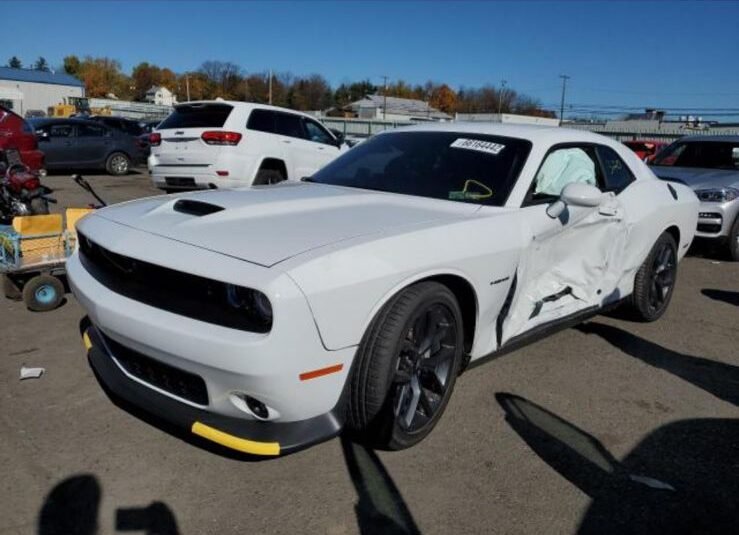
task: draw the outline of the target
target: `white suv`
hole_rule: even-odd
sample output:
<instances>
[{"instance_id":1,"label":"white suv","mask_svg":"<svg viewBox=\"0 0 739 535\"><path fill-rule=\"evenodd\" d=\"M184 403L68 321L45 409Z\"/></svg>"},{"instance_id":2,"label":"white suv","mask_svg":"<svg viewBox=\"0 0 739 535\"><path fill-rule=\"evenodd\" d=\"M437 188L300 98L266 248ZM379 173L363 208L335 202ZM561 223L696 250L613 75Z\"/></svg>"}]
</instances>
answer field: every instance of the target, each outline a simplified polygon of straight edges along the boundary
<instances>
[{"instance_id":1,"label":"white suv","mask_svg":"<svg viewBox=\"0 0 739 535\"><path fill-rule=\"evenodd\" d=\"M336 157L344 148L341 141L320 123L309 115L277 107L248 103L217 100L192 102L176 105L173 113L166 118L150 136L151 154L148 159L148 167L155 186L168 192L182 190L239 187L274 183L284 180L296 180L311 175Z\"/></svg>"}]
</instances>

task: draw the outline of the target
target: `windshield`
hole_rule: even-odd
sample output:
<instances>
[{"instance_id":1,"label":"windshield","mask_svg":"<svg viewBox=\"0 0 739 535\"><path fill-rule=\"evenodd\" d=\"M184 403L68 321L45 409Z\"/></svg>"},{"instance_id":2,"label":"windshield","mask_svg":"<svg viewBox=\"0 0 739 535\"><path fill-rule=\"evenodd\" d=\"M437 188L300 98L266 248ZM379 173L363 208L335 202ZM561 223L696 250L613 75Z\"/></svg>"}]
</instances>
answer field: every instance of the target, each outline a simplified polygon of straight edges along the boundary
<instances>
[{"instance_id":1,"label":"windshield","mask_svg":"<svg viewBox=\"0 0 739 535\"><path fill-rule=\"evenodd\" d=\"M399 132L379 135L357 146L316 173L310 181L321 183L456 201L498 206L504 205L532 146L529 141L513 138L466 133L444 132Z\"/></svg>"},{"instance_id":2,"label":"windshield","mask_svg":"<svg viewBox=\"0 0 739 535\"><path fill-rule=\"evenodd\" d=\"M725 141L702 141L678 142L664 149L655 160L653 165L666 166L734 170L739 168L739 140L735 142Z\"/></svg>"}]
</instances>

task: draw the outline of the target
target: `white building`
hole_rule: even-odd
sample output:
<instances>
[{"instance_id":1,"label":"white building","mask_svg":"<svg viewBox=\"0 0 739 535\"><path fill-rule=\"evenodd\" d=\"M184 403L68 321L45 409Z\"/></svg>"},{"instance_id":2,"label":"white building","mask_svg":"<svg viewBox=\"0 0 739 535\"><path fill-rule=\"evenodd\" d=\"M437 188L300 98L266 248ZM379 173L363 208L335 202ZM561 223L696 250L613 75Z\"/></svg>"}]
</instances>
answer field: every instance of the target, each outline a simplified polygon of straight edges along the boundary
<instances>
[{"instance_id":1,"label":"white building","mask_svg":"<svg viewBox=\"0 0 739 535\"><path fill-rule=\"evenodd\" d=\"M513 124L541 125L546 126L559 126L559 119L506 113L501 114L493 113L455 113L455 121L462 122L491 122Z\"/></svg>"},{"instance_id":2,"label":"white building","mask_svg":"<svg viewBox=\"0 0 739 535\"><path fill-rule=\"evenodd\" d=\"M451 116L431 106L426 102L422 100L393 97L374 94L352 103L343 109L352 112L357 118L364 119L396 121L427 121L451 120ZM387 109L383 109L386 104Z\"/></svg>"},{"instance_id":3,"label":"white building","mask_svg":"<svg viewBox=\"0 0 739 535\"><path fill-rule=\"evenodd\" d=\"M165 87L161 86L153 86L145 93L145 100L148 102L159 105L171 106L177 103L177 96L174 94Z\"/></svg>"},{"instance_id":4,"label":"white building","mask_svg":"<svg viewBox=\"0 0 739 535\"><path fill-rule=\"evenodd\" d=\"M83 82L69 74L18 68L0 67L0 103L22 116L26 115L29 111L42 111L46 113L48 107L65 102L67 97L85 97L85 88Z\"/></svg>"}]
</instances>

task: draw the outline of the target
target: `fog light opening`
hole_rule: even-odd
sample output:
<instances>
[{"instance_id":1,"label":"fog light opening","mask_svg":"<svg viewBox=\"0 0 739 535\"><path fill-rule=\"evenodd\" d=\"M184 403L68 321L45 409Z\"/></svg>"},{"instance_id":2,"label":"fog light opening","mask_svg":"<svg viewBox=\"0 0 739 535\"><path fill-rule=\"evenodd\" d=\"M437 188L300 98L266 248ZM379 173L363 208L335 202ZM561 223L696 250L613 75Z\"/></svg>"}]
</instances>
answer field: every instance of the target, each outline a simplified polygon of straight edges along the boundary
<instances>
[{"instance_id":1,"label":"fog light opening","mask_svg":"<svg viewBox=\"0 0 739 535\"><path fill-rule=\"evenodd\" d=\"M269 418L269 411L265 404L258 400L245 394L244 399L248 408L257 418L265 420Z\"/></svg>"}]
</instances>

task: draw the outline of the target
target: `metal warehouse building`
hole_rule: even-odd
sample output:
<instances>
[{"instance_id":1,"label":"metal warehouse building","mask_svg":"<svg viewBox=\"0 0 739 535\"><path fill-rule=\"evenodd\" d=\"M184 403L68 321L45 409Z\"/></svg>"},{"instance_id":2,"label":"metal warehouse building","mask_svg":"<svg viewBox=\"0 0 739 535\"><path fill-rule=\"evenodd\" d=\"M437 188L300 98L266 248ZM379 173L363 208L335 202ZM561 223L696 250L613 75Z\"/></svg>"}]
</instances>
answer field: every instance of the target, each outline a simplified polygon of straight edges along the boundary
<instances>
[{"instance_id":1,"label":"metal warehouse building","mask_svg":"<svg viewBox=\"0 0 739 535\"><path fill-rule=\"evenodd\" d=\"M0 67L0 104L10 108L23 117L30 110L40 110L46 112L48 107L63 102L65 97L85 97L85 88L83 82L68 74L18 68Z\"/></svg>"}]
</instances>

